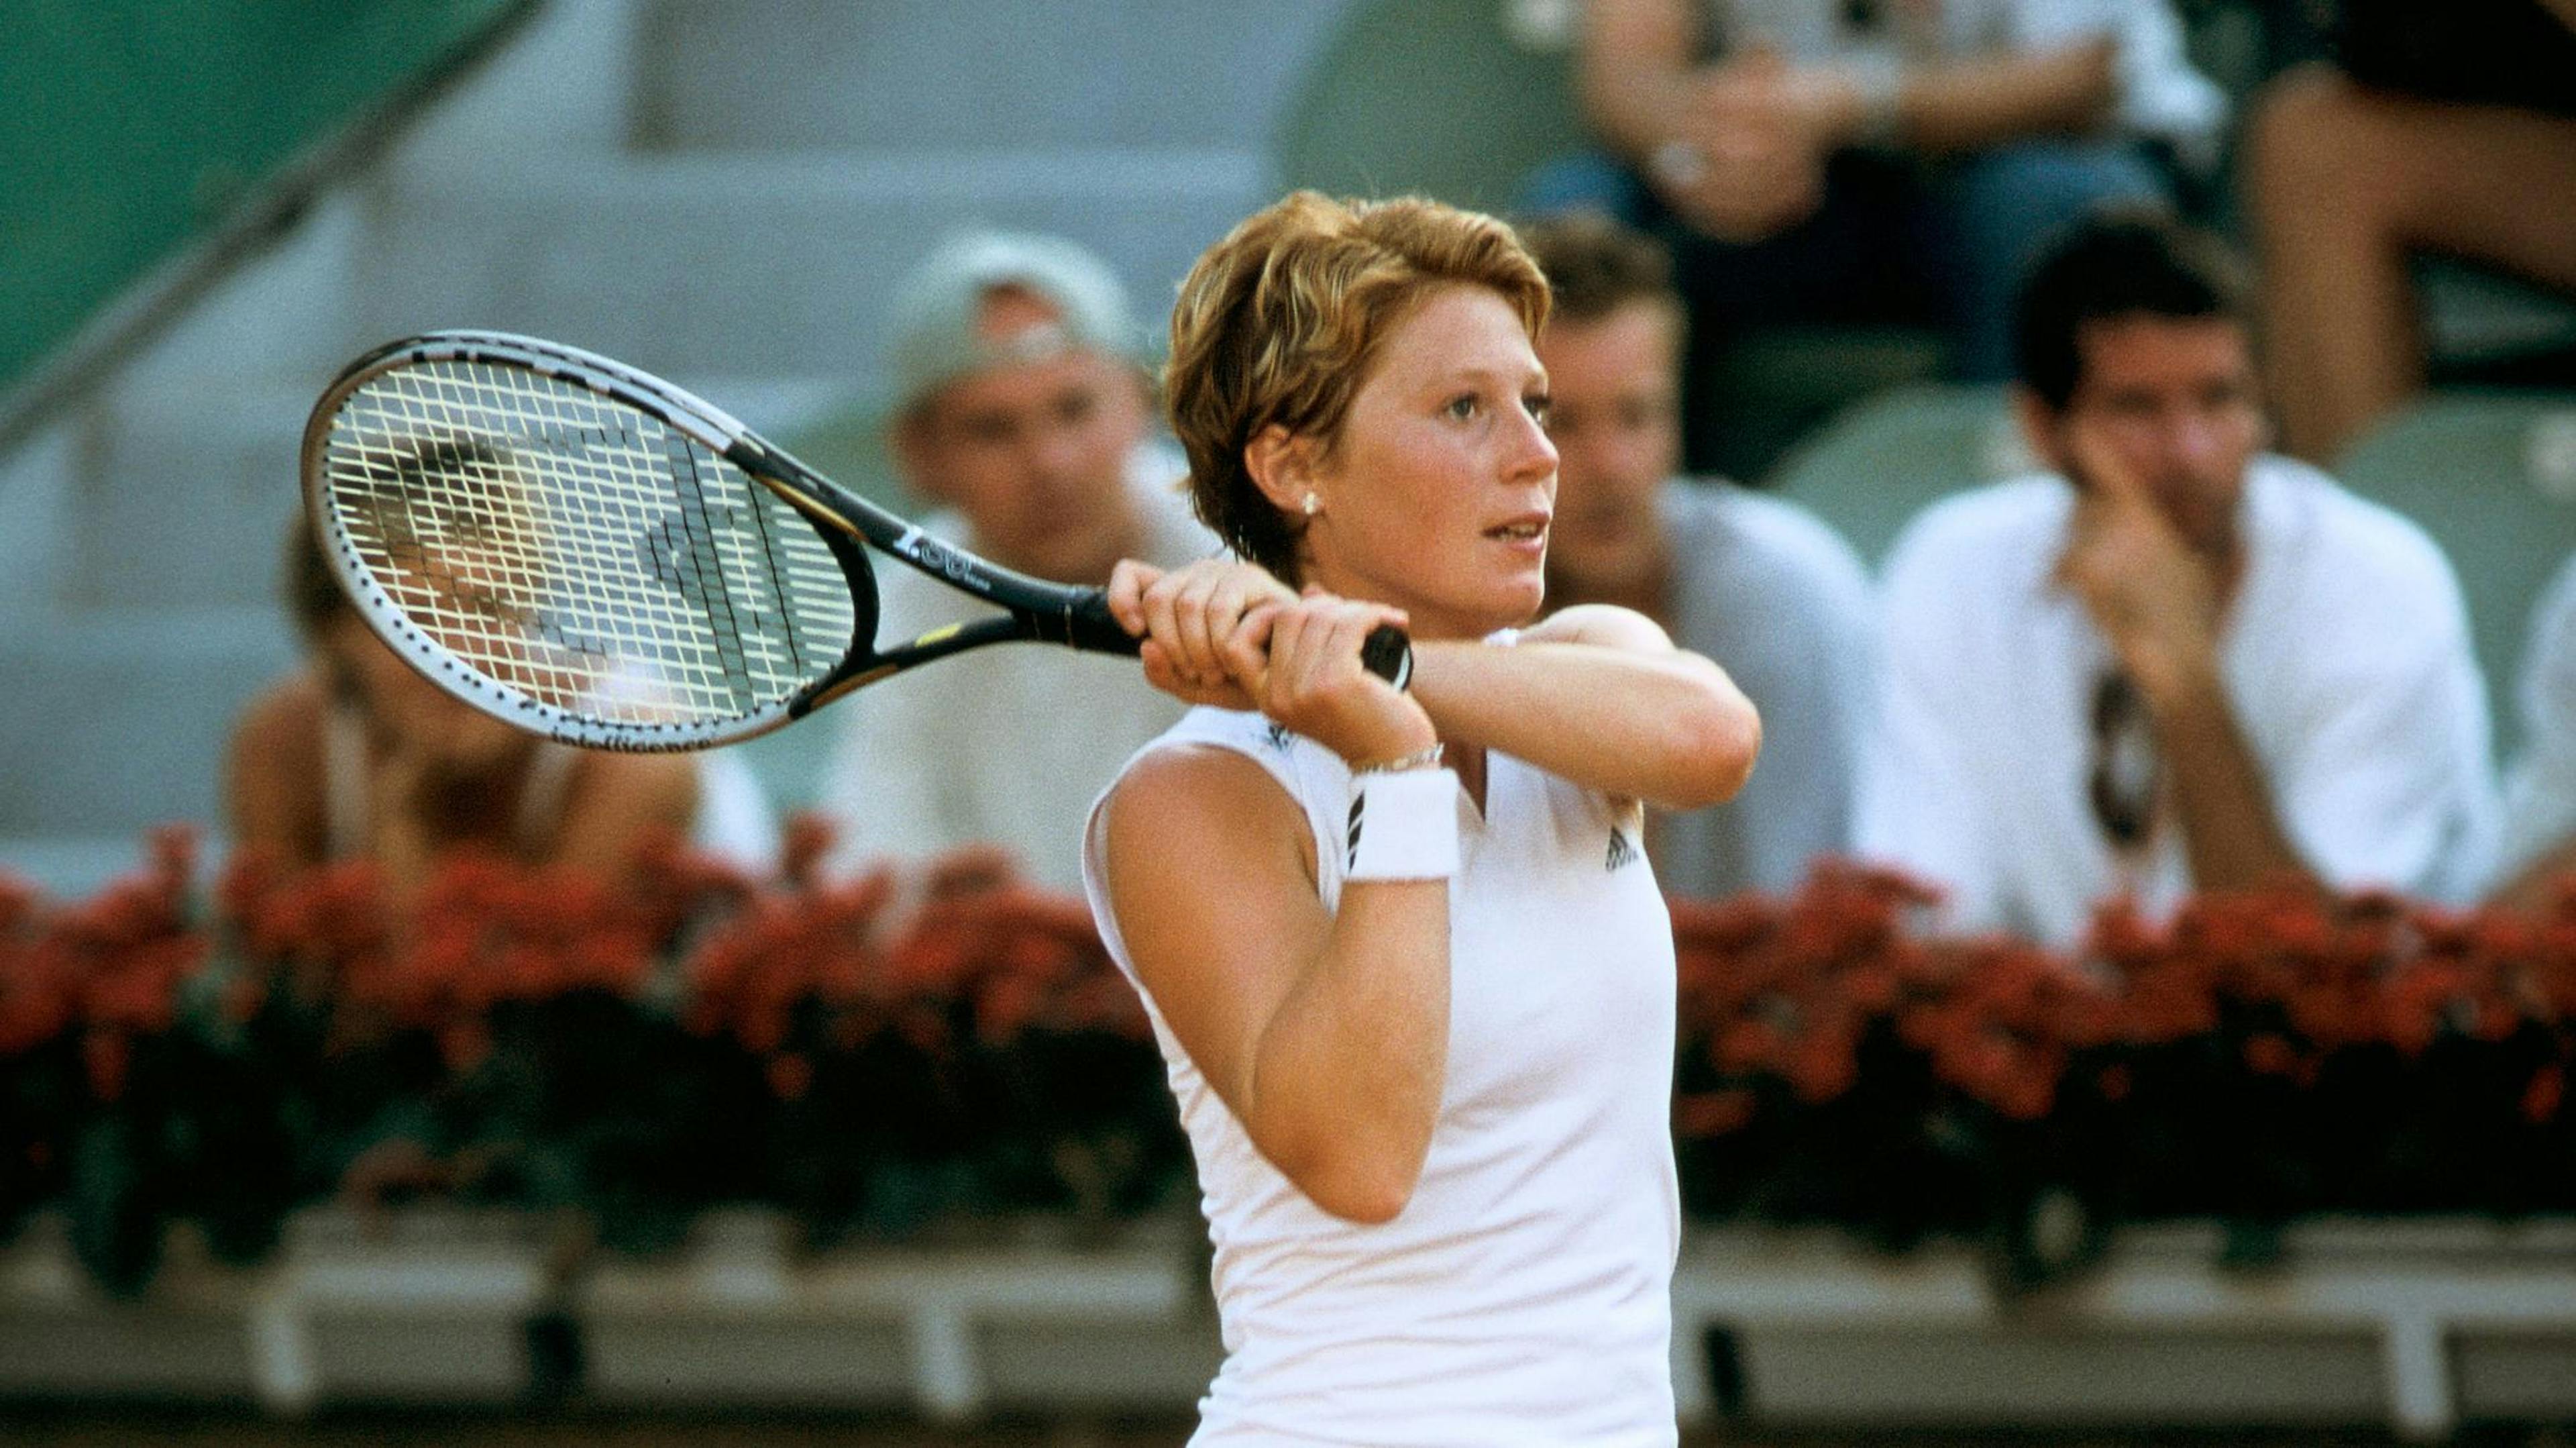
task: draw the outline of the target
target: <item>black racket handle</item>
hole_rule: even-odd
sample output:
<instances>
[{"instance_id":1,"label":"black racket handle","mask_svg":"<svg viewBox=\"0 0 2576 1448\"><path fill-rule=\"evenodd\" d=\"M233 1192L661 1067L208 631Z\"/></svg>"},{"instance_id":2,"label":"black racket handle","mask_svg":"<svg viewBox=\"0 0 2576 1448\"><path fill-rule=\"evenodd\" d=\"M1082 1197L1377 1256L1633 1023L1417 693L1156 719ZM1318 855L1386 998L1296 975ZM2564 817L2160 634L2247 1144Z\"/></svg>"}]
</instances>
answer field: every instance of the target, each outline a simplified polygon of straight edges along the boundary
<instances>
[{"instance_id":1,"label":"black racket handle","mask_svg":"<svg viewBox=\"0 0 2576 1448\"><path fill-rule=\"evenodd\" d=\"M1140 653L1142 638L1129 634L1108 609L1105 590L1088 590L1066 611L1066 634L1060 641L1085 650L1133 655ZM1409 637L1404 630L1390 623L1374 629L1363 642L1360 661L1367 670L1400 690L1409 686L1413 661Z\"/></svg>"},{"instance_id":2,"label":"black racket handle","mask_svg":"<svg viewBox=\"0 0 2576 1448\"><path fill-rule=\"evenodd\" d=\"M1399 690L1408 689L1413 665L1413 657L1408 634L1396 625L1386 624L1374 629L1363 641L1361 660L1364 667Z\"/></svg>"}]
</instances>

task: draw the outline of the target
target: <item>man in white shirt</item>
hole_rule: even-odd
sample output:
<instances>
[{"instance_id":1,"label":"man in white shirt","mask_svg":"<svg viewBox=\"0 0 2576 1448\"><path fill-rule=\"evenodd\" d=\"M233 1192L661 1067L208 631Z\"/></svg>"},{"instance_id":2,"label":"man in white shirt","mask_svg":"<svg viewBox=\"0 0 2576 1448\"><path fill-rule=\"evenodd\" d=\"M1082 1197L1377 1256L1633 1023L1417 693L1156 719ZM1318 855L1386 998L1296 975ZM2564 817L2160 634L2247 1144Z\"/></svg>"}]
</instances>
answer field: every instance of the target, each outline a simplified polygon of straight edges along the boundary
<instances>
[{"instance_id":1,"label":"man in white shirt","mask_svg":"<svg viewBox=\"0 0 2576 1448\"><path fill-rule=\"evenodd\" d=\"M1554 289L1554 307L1535 348L1550 380L1549 430L1559 452L1559 486L1546 563L1549 607L1605 602L1634 609L1659 621L1681 646L1718 661L1763 714L1765 748L1751 780L1727 805L1651 819L1648 854L1667 893L1704 898L1793 887L1818 856L1846 853L1871 688L1872 606L1866 572L1848 542L1803 508L1717 480L1680 477L1680 358L1687 324L1665 250L1656 240L1602 216L1578 213L1532 221L1519 231Z\"/></svg>"},{"instance_id":2,"label":"man in white shirt","mask_svg":"<svg viewBox=\"0 0 2576 1448\"><path fill-rule=\"evenodd\" d=\"M2576 868L2576 559L2561 568L2532 612L2517 684L2517 698L2524 723L2524 745L2506 780L2503 842L2499 854L2497 903L2532 911L2553 908Z\"/></svg>"},{"instance_id":3,"label":"man in white shirt","mask_svg":"<svg viewBox=\"0 0 2576 1448\"><path fill-rule=\"evenodd\" d=\"M2437 548L2413 523L2351 495L2314 468L2259 452L2266 432L2235 265L2216 241L2158 215L2134 212L2093 218L2040 258L2017 299L2015 408L2027 442L2054 474L2009 481L1943 501L1914 521L1891 555L1884 587L1882 736L1865 770L1861 848L1948 888L1953 925L2011 930L2059 944L2080 938L2098 902L2124 892L2158 915L2197 890L2387 888L2457 899L2483 879L2495 820L2488 719L2456 580Z\"/></svg>"},{"instance_id":4,"label":"man in white shirt","mask_svg":"<svg viewBox=\"0 0 2576 1448\"><path fill-rule=\"evenodd\" d=\"M1137 360L1140 339L1117 279L1096 256L1057 238L984 232L953 237L921 262L896 289L889 361L897 386L889 449L908 487L940 508L922 526L1000 565L1052 581L1104 585L1119 558L1137 557L1175 568L1216 550L1175 487L1186 469L1176 451L1151 441L1149 387ZM841 832L833 864L850 872L887 858L919 864L932 890L988 882L1016 871L1052 888L1078 890L1080 833L1091 802L1132 752L1178 719L1179 704L1146 686L1134 661L1030 644L972 651L855 695L833 711L842 729L823 784L822 804ZM882 595L881 639L900 639L992 610L896 564L876 569Z\"/></svg>"}]
</instances>

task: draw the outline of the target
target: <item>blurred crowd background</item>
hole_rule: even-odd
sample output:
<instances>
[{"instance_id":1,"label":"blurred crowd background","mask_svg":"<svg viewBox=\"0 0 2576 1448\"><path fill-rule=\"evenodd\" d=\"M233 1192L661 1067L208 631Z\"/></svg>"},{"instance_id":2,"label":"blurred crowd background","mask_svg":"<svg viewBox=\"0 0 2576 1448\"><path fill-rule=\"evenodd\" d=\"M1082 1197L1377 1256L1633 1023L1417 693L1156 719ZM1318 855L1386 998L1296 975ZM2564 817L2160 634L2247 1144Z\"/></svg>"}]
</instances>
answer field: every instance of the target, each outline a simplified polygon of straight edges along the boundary
<instances>
[{"instance_id":1,"label":"blurred crowd background","mask_svg":"<svg viewBox=\"0 0 2576 1448\"><path fill-rule=\"evenodd\" d=\"M1882 1248L1998 1223L2003 1245L1911 1268L2005 1302L2103 1254L2111 1216L2165 1219L2160 1261L2389 1261L2568 1295L2510 1311L2505 1355L2365 1342L2246 1307L2240 1278L2166 1289L2220 1305L2093 1412L2082 1393L2110 1329L1947 1318L1870 1265L1771 1257L1710 1292L1852 1293L1933 1324L1861 1415L1893 1422L2393 1422L2417 1435L2576 1418L2575 1155L2562 1089L2576 1022L2563 874L2576 817L2576 6L2551 0L1341 0L835 4L830 0L449 0L308 6L26 3L0 71L10 191L0 204L0 939L12 1247L0 1251L1 1384L40 1441L219 1441L92 1404L179 1399L239 1411L474 1402L866 1410L818 1435L1011 1408L1045 1441L1169 1441L1212 1350L1189 1203L1153 1065L1070 900L1082 811L1122 759L1177 713L1118 662L1012 650L960 659L752 744L692 758L581 755L492 727L411 676L348 611L294 517L304 412L340 363L395 335L471 325L565 340L678 380L849 484L1024 572L1098 583L1116 558L1201 555L1151 385L1169 296L1197 252L1282 190L1431 195L1519 221L1561 294L1547 338L1564 464L1551 590L1641 607L1734 672L1767 717L1766 759L1742 800L1649 833L1705 1016L1682 1074L1686 1171L1710 1220L1859 1222ZM2238 1180L2272 1140L2421 1089L2397 1060L2477 1072L2514 1127L2470 1142L2471 1092L2242 1196L2140 1185L2181 1150L2032 1173L2014 1119L2080 1134L2167 1056L2099 1061L2101 1027L2012 1020L2058 1094L1924 1043L1932 1073L1979 1105L1974 1149L1813 1148L1854 1119L1969 1131L1940 1110L1829 1118L1880 1058L1858 1025L1840 1055L1743 1044L1766 1010L1880 1012L1867 979L1965 931L1964 964L2036 1013L2053 980L2263 956L2293 985L2199 975L2246 1091L2323 1079L2312 1114L2199 1098L2187 1123L2259 1120L2212 1160ZM1717 1333L1685 1345L1686 1404L1737 1442L1835 1411L1834 1376L1887 1361L1866 1335L1814 1354ZM370 1046L370 1074L280 1082L260 1044L152 1049L190 1011ZM2435 965L2490 984L2512 1023L2486 1028L2464 983L2423 1026L2321 1027L2300 985L2394 999ZM667 1016L459 1015L477 939L535 940L491 993L604 991ZM2313 1207L2505 1219L2534 1238L2297 1238ZM854 1024L833 968L945 972L939 994ZM684 1189L560 1119L577 1108L709 1165ZM110 961L152 999L118 1026L62 961ZM963 611L885 568L889 635ZM952 1154L851 1119L909 1111L981 1137ZM1804 1138L1739 1152L1764 1079ZM665 1264L604 1287L586 1275L599 1242ZM204 1111L208 1080L275 1109L248 1123ZM259 1225L232 1233L191 1194L215 1180ZM792 1212L794 1247L765 1219L692 1222L749 1200ZM607 1291L625 1338L584 1330L583 1294ZM274 1009L327 963L337 998ZM602 965L575 934L651 942ZM799 1252L850 1251L818 1289ZM258 1300L328 1301L283 1326ZM2259 901L2192 925L2206 894Z\"/></svg>"}]
</instances>

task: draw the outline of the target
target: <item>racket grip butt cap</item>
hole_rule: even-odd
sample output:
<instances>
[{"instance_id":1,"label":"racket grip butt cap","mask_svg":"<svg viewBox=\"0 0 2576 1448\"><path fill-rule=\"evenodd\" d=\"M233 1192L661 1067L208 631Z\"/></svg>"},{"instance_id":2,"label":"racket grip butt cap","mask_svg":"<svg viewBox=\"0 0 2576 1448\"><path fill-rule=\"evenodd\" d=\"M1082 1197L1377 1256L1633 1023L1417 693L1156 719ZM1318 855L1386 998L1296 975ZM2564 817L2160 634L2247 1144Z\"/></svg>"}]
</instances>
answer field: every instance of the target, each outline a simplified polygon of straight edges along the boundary
<instances>
[{"instance_id":1,"label":"racket grip butt cap","mask_svg":"<svg viewBox=\"0 0 2576 1448\"><path fill-rule=\"evenodd\" d=\"M1364 667L1399 690L1409 687L1413 661L1409 638L1404 630L1392 624L1385 624L1372 631L1362 643L1361 658Z\"/></svg>"}]
</instances>

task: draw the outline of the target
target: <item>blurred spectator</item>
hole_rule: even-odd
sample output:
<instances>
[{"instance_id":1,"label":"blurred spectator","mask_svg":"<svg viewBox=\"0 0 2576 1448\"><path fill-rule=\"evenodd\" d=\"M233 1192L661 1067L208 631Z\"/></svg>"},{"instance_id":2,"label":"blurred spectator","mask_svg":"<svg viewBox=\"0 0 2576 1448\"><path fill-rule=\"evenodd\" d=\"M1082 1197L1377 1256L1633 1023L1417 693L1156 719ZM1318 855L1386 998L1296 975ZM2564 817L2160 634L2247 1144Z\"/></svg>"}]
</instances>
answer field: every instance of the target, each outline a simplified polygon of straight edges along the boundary
<instances>
[{"instance_id":1,"label":"blurred spectator","mask_svg":"<svg viewBox=\"0 0 2576 1448\"><path fill-rule=\"evenodd\" d=\"M2208 154L2224 107L2222 95L2184 59L2179 25L2163 0L1948 0L1944 3L1851 3L1847 0L1591 0L1577 69L1582 107L1611 155L1559 163L1531 183L1530 210L1596 207L1661 235L1673 246L1700 353L1749 328L1801 322L1936 321L1950 328L1953 372L1969 380L2001 380L2011 364L2006 318L2012 282L2040 239L2104 198L2165 196L2174 153ZM1689 456L1707 457L1693 419Z\"/></svg>"},{"instance_id":2,"label":"blurred spectator","mask_svg":"<svg viewBox=\"0 0 2576 1448\"><path fill-rule=\"evenodd\" d=\"M1140 340L1118 281L1101 260L1063 239L987 232L954 237L927 257L897 287L888 354L896 385L889 443L907 486L940 507L922 526L1008 568L1059 582L1104 584L1122 556L1175 567L1218 551L1175 486L1187 469L1176 451L1150 441L1148 383L1136 360ZM1134 661L1036 647L975 651L853 697L835 711L841 726L821 802L842 832L834 863L847 871L888 856L924 863L932 890L986 883L1020 869L1053 888L1079 890L1079 836L1091 803L1133 751L1177 720L1182 706L1146 685ZM877 568L883 596L882 637L905 638L991 610L897 565Z\"/></svg>"},{"instance_id":3,"label":"blurred spectator","mask_svg":"<svg viewBox=\"0 0 2576 1448\"><path fill-rule=\"evenodd\" d=\"M2576 0L2477 0L2431 6L2414 0L2344 0L2334 64L2295 72L2269 88L2250 123L2245 188L2259 229L2270 378L2288 451L2327 461L2425 385L2426 349L2409 262L2432 252L2492 265L2543 284L2576 291Z\"/></svg>"},{"instance_id":4,"label":"blurred spectator","mask_svg":"<svg viewBox=\"0 0 2576 1448\"><path fill-rule=\"evenodd\" d=\"M1657 619L1682 647L1718 660L1764 714L1764 758L1741 793L1729 805L1652 819L1649 854L1668 893L1710 897L1793 886L1814 857L1847 851L1869 685L1870 597L1864 569L1850 546L1812 514L1722 481L1680 478L1679 373L1686 324L1665 251L1657 242L1604 217L1577 214L1543 219L1519 229L1554 289L1554 308L1535 349L1550 378L1549 430L1559 449L1559 490L1548 546L1550 605L1614 603Z\"/></svg>"},{"instance_id":5,"label":"blurred spectator","mask_svg":"<svg viewBox=\"0 0 2576 1448\"><path fill-rule=\"evenodd\" d=\"M2529 910L2548 907L2576 869L2576 559L2559 572L2534 610L2516 690L2525 725L2525 744L2506 779L2504 842L2499 854L2497 902Z\"/></svg>"},{"instance_id":6,"label":"blurred spectator","mask_svg":"<svg viewBox=\"0 0 2576 1448\"><path fill-rule=\"evenodd\" d=\"M2058 943L2079 937L2097 900L2124 892L2158 915L2192 892L2282 883L2340 888L2380 885L2447 898L2476 887L2493 840L2488 718L2455 576L2422 530L2301 463L2264 454L2254 352L2232 261L2214 240L2157 215L2094 218L2050 251L2026 283L2017 307L2017 416L2032 451L2056 472L1972 491L1929 508L1896 544L1885 585L1883 734L1864 776L1861 847L1950 888L1956 925L2004 927Z\"/></svg>"},{"instance_id":7,"label":"blurred spectator","mask_svg":"<svg viewBox=\"0 0 2576 1448\"><path fill-rule=\"evenodd\" d=\"M769 811L748 771L730 757L596 753L546 741L474 710L423 677L378 638L349 604L309 528L299 520L290 535L285 592L309 660L298 673L255 698L236 727L227 755L226 807L234 846L265 850L290 867L364 856L382 865L395 900L412 898L446 853L479 849L531 864L569 863L604 872L625 869L645 833L658 825L693 834L699 845L755 867L766 865L775 841Z\"/></svg>"}]
</instances>

